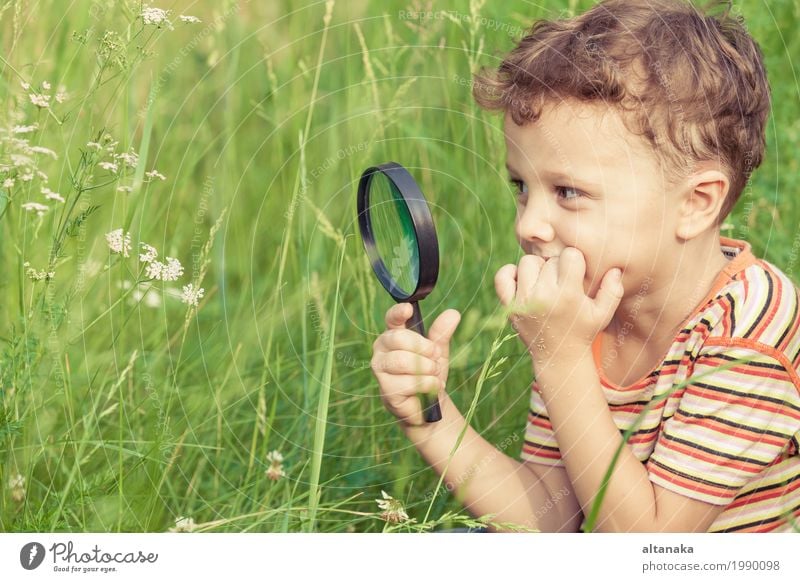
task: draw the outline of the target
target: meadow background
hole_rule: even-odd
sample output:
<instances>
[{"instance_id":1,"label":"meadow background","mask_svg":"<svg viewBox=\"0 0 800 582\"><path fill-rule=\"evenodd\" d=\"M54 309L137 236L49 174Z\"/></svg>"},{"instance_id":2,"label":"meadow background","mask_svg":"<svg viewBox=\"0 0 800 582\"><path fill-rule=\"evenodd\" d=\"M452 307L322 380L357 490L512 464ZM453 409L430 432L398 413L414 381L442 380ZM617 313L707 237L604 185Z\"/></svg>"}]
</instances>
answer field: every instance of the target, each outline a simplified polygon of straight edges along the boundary
<instances>
[{"instance_id":1,"label":"meadow background","mask_svg":"<svg viewBox=\"0 0 800 582\"><path fill-rule=\"evenodd\" d=\"M421 531L469 523L468 515L411 446L381 404L368 360L391 300L374 278L357 232L355 186L364 167L393 159L412 169L433 209L442 256L439 283L422 305L426 323L451 306L464 314L453 345L449 393L477 430L507 454L519 455L532 379L529 360L503 320L492 282L497 268L521 257L513 232L515 205L505 174L501 118L478 110L471 98L471 74L481 65L495 66L536 18L576 13L593 4L585 1L498 2L254 1L158 1L171 23L146 24L138 0L37 1L0 0L0 531L324 531ZM733 2L764 51L774 99L765 159L722 233L751 241L755 252L794 277L800 244L800 170L799 1L746 0ZM152 281L139 257L142 242L181 262L184 272L176 280ZM400 501L413 521L392 525L379 517L381 490ZM180 300L188 284L205 289L196 306Z\"/></svg>"}]
</instances>

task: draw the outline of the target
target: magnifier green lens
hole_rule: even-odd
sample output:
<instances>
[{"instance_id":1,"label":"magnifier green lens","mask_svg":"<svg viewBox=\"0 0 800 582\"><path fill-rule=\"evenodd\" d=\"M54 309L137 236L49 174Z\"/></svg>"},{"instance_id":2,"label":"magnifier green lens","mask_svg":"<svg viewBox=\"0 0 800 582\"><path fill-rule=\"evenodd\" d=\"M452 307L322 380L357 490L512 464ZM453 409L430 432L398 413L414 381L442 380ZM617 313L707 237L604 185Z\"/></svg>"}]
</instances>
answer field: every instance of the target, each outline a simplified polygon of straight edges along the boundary
<instances>
[{"instance_id":1,"label":"magnifier green lens","mask_svg":"<svg viewBox=\"0 0 800 582\"><path fill-rule=\"evenodd\" d=\"M369 188L369 214L376 248L396 287L401 293L409 295L415 291L418 285L420 261L417 239L410 213L402 197L395 186L387 176L380 172L376 172L371 176Z\"/></svg>"}]
</instances>

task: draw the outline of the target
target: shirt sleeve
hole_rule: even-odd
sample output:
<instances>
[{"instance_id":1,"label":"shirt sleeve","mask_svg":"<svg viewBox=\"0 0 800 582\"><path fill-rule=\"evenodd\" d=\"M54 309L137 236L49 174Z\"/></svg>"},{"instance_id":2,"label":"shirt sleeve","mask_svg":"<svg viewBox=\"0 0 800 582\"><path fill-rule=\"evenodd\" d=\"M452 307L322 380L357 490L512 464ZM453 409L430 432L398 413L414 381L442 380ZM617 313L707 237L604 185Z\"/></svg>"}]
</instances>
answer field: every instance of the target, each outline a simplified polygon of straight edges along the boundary
<instances>
[{"instance_id":1,"label":"shirt sleeve","mask_svg":"<svg viewBox=\"0 0 800 582\"><path fill-rule=\"evenodd\" d=\"M531 397L525 433L525 438L519 458L524 462L532 462L552 466L563 467L564 465L555 437L552 426L536 382L531 385Z\"/></svg>"},{"instance_id":2,"label":"shirt sleeve","mask_svg":"<svg viewBox=\"0 0 800 582\"><path fill-rule=\"evenodd\" d=\"M728 505L745 484L784 457L800 428L800 400L794 370L789 371L774 357L751 348L731 345L702 348L685 389L677 385L674 391L684 390L675 413L664 421L654 449L646 465L650 482L690 498L717 505Z\"/></svg>"}]
</instances>

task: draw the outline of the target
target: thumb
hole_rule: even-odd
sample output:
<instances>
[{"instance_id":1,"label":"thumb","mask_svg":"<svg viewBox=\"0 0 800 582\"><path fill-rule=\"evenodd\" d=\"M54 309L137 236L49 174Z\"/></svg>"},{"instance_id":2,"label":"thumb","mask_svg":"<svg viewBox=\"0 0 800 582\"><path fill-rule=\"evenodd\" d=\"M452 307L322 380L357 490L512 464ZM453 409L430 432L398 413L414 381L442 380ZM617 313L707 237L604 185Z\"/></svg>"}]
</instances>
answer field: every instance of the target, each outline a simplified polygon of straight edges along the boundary
<instances>
[{"instance_id":1,"label":"thumb","mask_svg":"<svg viewBox=\"0 0 800 582\"><path fill-rule=\"evenodd\" d=\"M438 316L431 326L428 332L428 338L438 346L441 352L443 357L449 357L449 343L461 319L461 315L456 309L448 309Z\"/></svg>"},{"instance_id":2,"label":"thumb","mask_svg":"<svg viewBox=\"0 0 800 582\"><path fill-rule=\"evenodd\" d=\"M624 288L622 282L622 274L620 268L614 268L607 271L601 282L601 285L595 296L594 305L597 313L603 320L603 324L602 329L609 324L624 294Z\"/></svg>"}]
</instances>

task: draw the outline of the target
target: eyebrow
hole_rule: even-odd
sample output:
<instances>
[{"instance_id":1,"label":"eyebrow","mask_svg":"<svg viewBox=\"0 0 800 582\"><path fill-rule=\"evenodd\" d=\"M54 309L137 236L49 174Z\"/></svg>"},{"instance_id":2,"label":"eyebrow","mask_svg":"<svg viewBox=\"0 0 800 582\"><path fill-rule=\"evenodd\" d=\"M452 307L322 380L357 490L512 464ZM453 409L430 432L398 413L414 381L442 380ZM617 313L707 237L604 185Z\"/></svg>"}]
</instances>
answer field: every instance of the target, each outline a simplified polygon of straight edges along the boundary
<instances>
[{"instance_id":1,"label":"eyebrow","mask_svg":"<svg viewBox=\"0 0 800 582\"><path fill-rule=\"evenodd\" d=\"M554 181L566 182L575 184L577 186L585 187L596 190L601 190L600 184L578 178L578 180L564 173L556 171L544 171L540 173ZM507 161L506 168L509 174L514 178L521 178L521 173L514 169Z\"/></svg>"}]
</instances>

